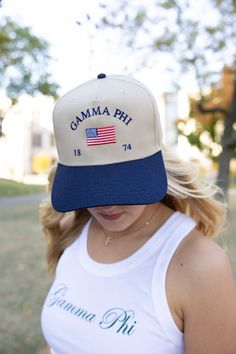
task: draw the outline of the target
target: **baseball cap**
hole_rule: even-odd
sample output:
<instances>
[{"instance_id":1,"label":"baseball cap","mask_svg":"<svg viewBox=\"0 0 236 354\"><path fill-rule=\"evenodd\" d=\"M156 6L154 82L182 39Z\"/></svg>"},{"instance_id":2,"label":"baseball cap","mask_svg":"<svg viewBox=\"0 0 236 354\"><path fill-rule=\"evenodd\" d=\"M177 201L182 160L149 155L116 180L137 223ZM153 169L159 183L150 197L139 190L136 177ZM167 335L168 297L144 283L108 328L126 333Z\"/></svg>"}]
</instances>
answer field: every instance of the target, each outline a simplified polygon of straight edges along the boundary
<instances>
[{"instance_id":1,"label":"baseball cap","mask_svg":"<svg viewBox=\"0 0 236 354\"><path fill-rule=\"evenodd\" d=\"M57 101L53 113L53 123L58 156L58 163L52 190L52 205L55 210L63 212L98 206L113 205L127 205L150 204L162 200L167 193L167 178L161 149L162 145L162 133L159 115L154 96L146 86L131 76L98 74L97 78L86 82L68 92Z\"/></svg>"}]
</instances>

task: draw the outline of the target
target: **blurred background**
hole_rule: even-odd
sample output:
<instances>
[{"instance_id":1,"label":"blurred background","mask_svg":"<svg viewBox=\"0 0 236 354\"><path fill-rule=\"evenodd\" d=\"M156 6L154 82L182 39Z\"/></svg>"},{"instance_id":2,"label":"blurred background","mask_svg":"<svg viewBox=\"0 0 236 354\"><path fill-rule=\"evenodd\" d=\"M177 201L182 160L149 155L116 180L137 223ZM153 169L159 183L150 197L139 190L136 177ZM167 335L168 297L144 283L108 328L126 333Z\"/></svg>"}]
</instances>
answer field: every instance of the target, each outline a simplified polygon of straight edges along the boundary
<instances>
[{"instance_id":1,"label":"blurred background","mask_svg":"<svg viewBox=\"0 0 236 354\"><path fill-rule=\"evenodd\" d=\"M198 165L202 179L215 182L224 191L225 199L229 206L227 227L218 241L229 255L236 280L236 221L234 217L236 208L236 0L230 0L148 0L92 1L69 0L65 2L40 0L0 0L0 228L1 250L0 267L1 271L0 302L1 323L0 328L0 354L28 354L41 353L44 344L40 328L40 310L51 281L45 261L45 242L38 219L38 208L40 200L44 197L48 170L57 157L52 128L52 111L57 98L81 83L95 77L100 73L113 74L129 74L142 81L150 88L157 100L163 127L165 143L184 159Z\"/></svg>"}]
</instances>

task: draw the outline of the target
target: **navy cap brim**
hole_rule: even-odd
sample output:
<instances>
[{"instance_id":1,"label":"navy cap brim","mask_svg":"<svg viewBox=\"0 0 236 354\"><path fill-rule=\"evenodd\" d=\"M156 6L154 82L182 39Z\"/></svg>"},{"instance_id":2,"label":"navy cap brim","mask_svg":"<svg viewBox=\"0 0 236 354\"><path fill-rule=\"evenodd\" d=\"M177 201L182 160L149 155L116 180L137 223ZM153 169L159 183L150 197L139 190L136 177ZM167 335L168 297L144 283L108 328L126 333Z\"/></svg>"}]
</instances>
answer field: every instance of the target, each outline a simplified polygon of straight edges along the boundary
<instances>
[{"instance_id":1,"label":"navy cap brim","mask_svg":"<svg viewBox=\"0 0 236 354\"><path fill-rule=\"evenodd\" d=\"M52 190L52 203L53 207L56 211L63 212L99 206L110 205L133 205L150 204L162 200L167 192L167 178L161 150L153 155L145 158L131 161L104 165L82 166L66 166L58 163Z\"/></svg>"}]
</instances>

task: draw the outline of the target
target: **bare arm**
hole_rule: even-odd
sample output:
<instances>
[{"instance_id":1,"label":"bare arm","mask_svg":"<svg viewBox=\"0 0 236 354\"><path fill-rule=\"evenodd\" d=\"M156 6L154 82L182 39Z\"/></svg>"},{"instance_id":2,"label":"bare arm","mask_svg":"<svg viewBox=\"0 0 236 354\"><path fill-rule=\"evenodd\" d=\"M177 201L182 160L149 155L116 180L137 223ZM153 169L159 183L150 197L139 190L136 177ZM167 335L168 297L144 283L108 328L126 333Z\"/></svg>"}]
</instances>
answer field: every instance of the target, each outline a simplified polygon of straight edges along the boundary
<instances>
[{"instance_id":1,"label":"bare arm","mask_svg":"<svg viewBox=\"0 0 236 354\"><path fill-rule=\"evenodd\" d=\"M186 354L236 354L236 294L231 271L227 257L223 252L213 252L213 254L209 255L205 269L200 270L200 274L195 277L199 276L199 279L195 279L195 283L192 288L189 294L193 300L187 302L185 308L185 338Z\"/></svg>"},{"instance_id":2,"label":"bare arm","mask_svg":"<svg viewBox=\"0 0 236 354\"><path fill-rule=\"evenodd\" d=\"M178 286L175 281L175 296L181 306L175 304L175 313L182 314L185 348L186 354L236 354L236 292L232 274L228 259L224 251L210 240L195 235L192 239L186 240L171 266L173 271L171 275L170 279L178 279ZM173 293L173 289L169 294L169 299Z\"/></svg>"}]
</instances>

